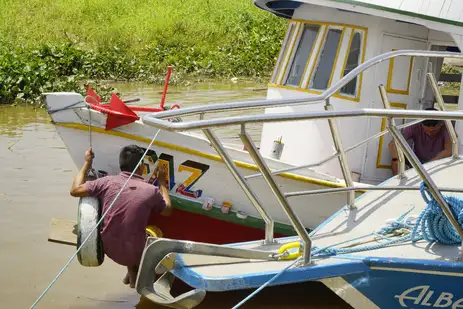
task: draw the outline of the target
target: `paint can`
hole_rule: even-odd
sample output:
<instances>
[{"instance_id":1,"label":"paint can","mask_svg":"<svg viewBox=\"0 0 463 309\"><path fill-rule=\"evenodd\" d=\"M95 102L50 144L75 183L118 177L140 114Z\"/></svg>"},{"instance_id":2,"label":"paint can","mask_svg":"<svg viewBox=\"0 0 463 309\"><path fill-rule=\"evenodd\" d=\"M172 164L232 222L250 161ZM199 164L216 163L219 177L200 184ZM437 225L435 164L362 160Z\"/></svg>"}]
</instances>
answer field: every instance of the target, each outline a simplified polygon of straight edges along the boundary
<instances>
[{"instance_id":1,"label":"paint can","mask_svg":"<svg viewBox=\"0 0 463 309\"><path fill-rule=\"evenodd\" d=\"M282 143L282 138L281 136L278 138L279 139L274 141L272 147L270 155L271 158L279 160L281 157L284 146L284 143Z\"/></svg>"},{"instance_id":2,"label":"paint can","mask_svg":"<svg viewBox=\"0 0 463 309\"><path fill-rule=\"evenodd\" d=\"M205 210L211 210L213 206L214 203L214 199L212 198L208 197L204 199L202 208Z\"/></svg>"},{"instance_id":3,"label":"paint can","mask_svg":"<svg viewBox=\"0 0 463 309\"><path fill-rule=\"evenodd\" d=\"M225 214L229 213L230 209L232 206L233 205L229 202L225 201L222 204L221 211L224 215Z\"/></svg>"}]
</instances>

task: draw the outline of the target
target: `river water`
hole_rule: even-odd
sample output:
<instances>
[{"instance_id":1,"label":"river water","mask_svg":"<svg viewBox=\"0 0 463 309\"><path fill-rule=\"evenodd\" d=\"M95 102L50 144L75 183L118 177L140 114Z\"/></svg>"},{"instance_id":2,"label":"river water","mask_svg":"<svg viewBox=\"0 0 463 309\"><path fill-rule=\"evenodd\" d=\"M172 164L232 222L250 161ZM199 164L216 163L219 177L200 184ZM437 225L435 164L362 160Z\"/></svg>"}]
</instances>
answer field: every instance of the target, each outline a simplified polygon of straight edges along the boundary
<instances>
[{"instance_id":1,"label":"river water","mask_svg":"<svg viewBox=\"0 0 463 309\"><path fill-rule=\"evenodd\" d=\"M36 110L30 107L0 107L0 207L1 211L0 222L0 296L1 308L28 308L54 278L74 252L75 247L48 242L49 225L52 218L76 220L77 200L68 194L74 176L77 170L44 110ZM56 309L60 308L89 309L126 309L130 308L149 309L160 308L141 298L135 291L120 283L125 270L106 258L104 264L96 268L84 268L75 259L36 308ZM325 288L315 282L295 287L275 288L266 289L244 308L344 308L340 301L326 292ZM167 104L178 104L183 107L211 102L257 99L265 98L266 93L263 85L241 84L220 84L208 83L190 87L171 87L168 95ZM117 85L126 98L140 97L140 105L159 104L162 88L145 85L129 84ZM249 290L225 294L210 294L199 308L230 308L251 292ZM251 128L254 139L258 141L261 127L255 126ZM225 130L218 133L222 137L233 139L231 132Z\"/></svg>"}]
</instances>

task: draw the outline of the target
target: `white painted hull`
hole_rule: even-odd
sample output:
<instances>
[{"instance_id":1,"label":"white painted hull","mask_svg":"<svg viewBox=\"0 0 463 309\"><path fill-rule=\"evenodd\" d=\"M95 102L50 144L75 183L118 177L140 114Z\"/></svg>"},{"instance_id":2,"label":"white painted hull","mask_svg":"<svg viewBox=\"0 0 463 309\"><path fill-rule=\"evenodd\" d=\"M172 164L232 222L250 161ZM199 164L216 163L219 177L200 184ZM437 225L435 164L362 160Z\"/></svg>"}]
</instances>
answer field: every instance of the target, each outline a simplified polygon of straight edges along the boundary
<instances>
[{"instance_id":1,"label":"white painted hull","mask_svg":"<svg viewBox=\"0 0 463 309\"><path fill-rule=\"evenodd\" d=\"M174 184L171 189L172 194L187 199L199 201L202 205L204 198L209 197L215 199L215 204L219 206L225 201L232 202L232 211L243 211L251 216L260 217L255 209L208 141L201 136L182 133L160 131L151 149L162 159L167 155L171 155L173 160ZM135 144L146 148L157 130L138 121L134 123L120 127L111 131L104 131L106 115L96 112L92 112L92 144L95 155L94 168L112 174L119 174L118 156L121 148L130 144ZM85 108L67 110L51 114L57 130L65 144L75 164L79 167L84 163L84 152L89 148L89 136L88 125L89 111ZM293 198L289 201L306 228L314 228L346 204L346 193L335 194ZM340 180L305 169L299 174L289 174L274 177L284 192L299 191L344 186ZM277 222L290 225L289 221L281 206L277 203L272 192L262 178L249 179L250 185L271 217ZM238 163L240 172L244 175L249 175L258 172L247 152L238 149L226 148L229 153ZM47 104L49 109L54 109L66 106L83 99L79 94L48 94ZM184 163L188 161L198 163L209 167L188 191L194 194L177 189L183 184L191 184L192 171ZM275 160L268 159L267 163L272 170L291 166ZM154 164L148 164L151 169L147 172L152 173ZM149 173L145 178L150 179Z\"/></svg>"}]
</instances>

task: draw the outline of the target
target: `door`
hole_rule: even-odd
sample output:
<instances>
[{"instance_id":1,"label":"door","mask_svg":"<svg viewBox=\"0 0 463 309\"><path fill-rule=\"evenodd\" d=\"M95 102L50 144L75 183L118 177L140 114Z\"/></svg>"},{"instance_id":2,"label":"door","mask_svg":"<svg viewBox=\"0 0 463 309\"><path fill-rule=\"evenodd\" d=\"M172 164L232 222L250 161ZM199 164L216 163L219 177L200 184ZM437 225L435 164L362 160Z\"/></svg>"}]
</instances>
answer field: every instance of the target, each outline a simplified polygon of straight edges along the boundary
<instances>
[{"instance_id":1,"label":"door","mask_svg":"<svg viewBox=\"0 0 463 309\"><path fill-rule=\"evenodd\" d=\"M425 81L425 73L426 62L424 57L405 57L401 56L385 61L377 66L376 73L377 88L381 83L386 89L391 108L400 109L419 109L419 102L422 95L423 84ZM391 140L390 134L386 134L368 144L366 159L364 165L363 179L368 182L380 182L392 176L391 165L391 156L388 149L388 145ZM381 54L396 50L427 50L427 43L420 40L395 37L390 35L384 35L382 41ZM370 118L369 132L368 137L386 129L386 119L374 118ZM373 99L371 107L383 109L384 107L380 97L378 89ZM404 119L396 119L396 125L404 123Z\"/></svg>"}]
</instances>

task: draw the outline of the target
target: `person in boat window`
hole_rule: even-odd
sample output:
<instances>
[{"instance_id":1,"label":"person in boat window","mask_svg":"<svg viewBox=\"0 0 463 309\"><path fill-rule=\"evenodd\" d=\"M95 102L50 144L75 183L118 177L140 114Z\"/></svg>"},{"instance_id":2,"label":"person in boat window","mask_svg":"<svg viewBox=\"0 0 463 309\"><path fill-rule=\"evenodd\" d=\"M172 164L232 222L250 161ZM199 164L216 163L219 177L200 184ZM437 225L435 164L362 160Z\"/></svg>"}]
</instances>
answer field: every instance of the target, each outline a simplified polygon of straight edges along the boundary
<instances>
[{"instance_id":1,"label":"person in boat window","mask_svg":"<svg viewBox=\"0 0 463 309\"><path fill-rule=\"evenodd\" d=\"M134 288L139 265L146 241L146 228L151 213L159 213L165 216L170 216L172 209L166 181L166 174L163 168L157 168L155 172L157 176L159 188L147 183L142 177L143 165L137 166L143 155L143 150L134 144L125 147L120 151L119 162L121 171L119 175L102 177L95 180L85 182L85 177L92 164L94 155L90 147L85 154L85 163L73 182L70 194L75 197L82 197L89 196L96 197L100 200L103 213L107 210L133 171L137 169L104 219L101 234L105 254L114 261L119 264L127 267L127 273L123 280L123 284L129 284L131 288Z\"/></svg>"},{"instance_id":2,"label":"person in boat window","mask_svg":"<svg viewBox=\"0 0 463 309\"><path fill-rule=\"evenodd\" d=\"M448 157L452 155L452 143L447 129L445 125L444 121L434 120L425 120L425 121L405 128L402 133L405 139L413 142L414 152L422 164L432 161ZM398 156L395 144L392 140L389 144L389 150L392 156L392 170L394 175L398 175ZM406 166L410 168L411 166L407 160ZM426 110L437 110L434 108L427 108Z\"/></svg>"}]
</instances>

